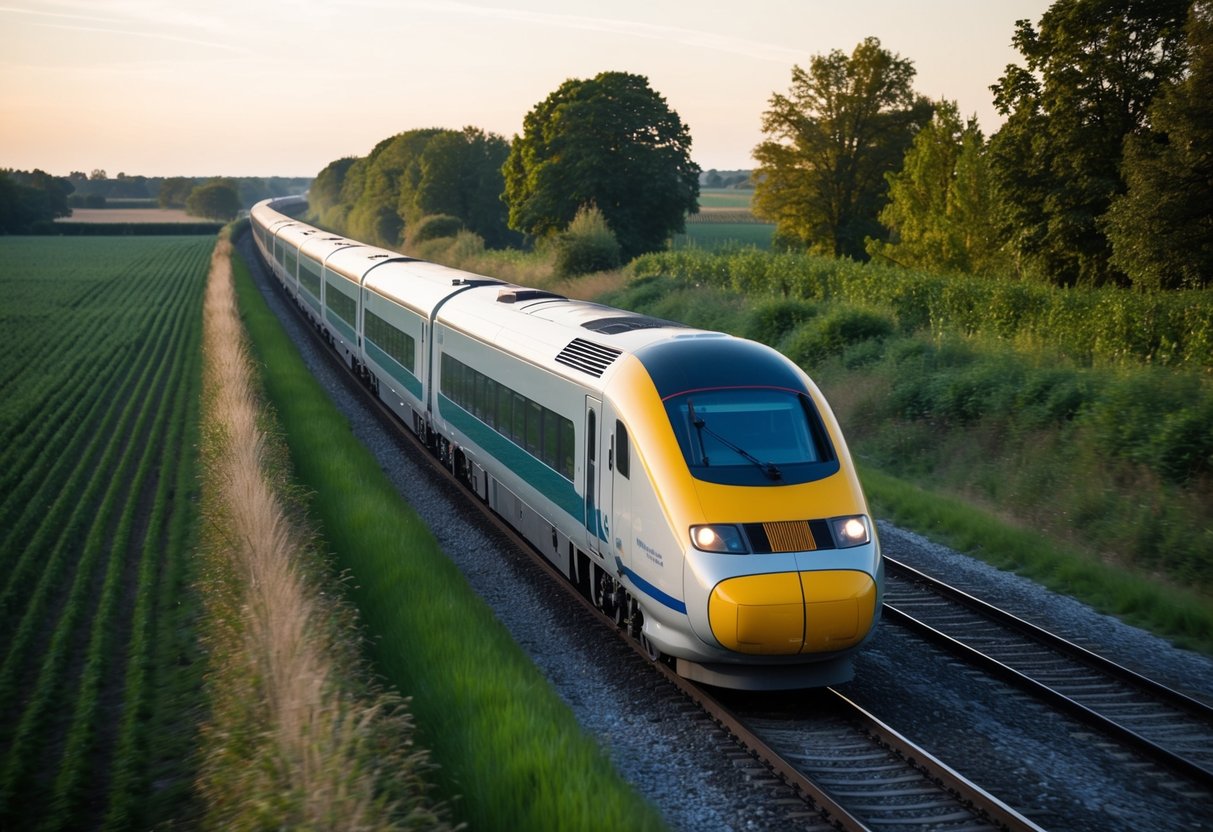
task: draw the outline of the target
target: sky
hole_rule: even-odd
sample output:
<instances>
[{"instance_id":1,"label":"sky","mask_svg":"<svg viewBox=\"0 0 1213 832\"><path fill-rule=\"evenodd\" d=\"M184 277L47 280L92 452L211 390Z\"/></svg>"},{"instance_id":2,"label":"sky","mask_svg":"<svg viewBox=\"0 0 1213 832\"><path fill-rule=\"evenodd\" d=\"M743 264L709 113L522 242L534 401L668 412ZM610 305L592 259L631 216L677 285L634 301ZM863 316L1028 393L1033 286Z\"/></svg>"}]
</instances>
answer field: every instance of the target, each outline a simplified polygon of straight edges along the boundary
<instances>
[{"instance_id":1,"label":"sky","mask_svg":"<svg viewBox=\"0 0 1213 832\"><path fill-rule=\"evenodd\" d=\"M312 176L338 157L366 155L380 140L413 128L476 126L509 139L521 132L524 116L566 80L619 70L643 75L690 129L692 158L705 170L752 169L752 149L763 140L760 121L773 93L787 93L794 64L807 68L814 55L850 51L868 35L916 66L915 91L956 101L963 116L975 115L988 136L1001 124L989 90L1009 63L1023 62L1010 44L1017 18L1038 21L1051 2L1027 0L469 0L0 0L0 168L34 169L62 176L74 171L153 176Z\"/></svg>"}]
</instances>

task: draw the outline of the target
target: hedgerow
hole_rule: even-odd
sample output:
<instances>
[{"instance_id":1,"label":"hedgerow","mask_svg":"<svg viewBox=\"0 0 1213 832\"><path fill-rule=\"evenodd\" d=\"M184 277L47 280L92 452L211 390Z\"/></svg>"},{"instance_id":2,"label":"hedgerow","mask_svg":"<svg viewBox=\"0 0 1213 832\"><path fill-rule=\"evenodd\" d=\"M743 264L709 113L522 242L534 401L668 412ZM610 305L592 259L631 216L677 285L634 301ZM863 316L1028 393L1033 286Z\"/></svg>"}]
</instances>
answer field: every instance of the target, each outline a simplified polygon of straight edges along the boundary
<instances>
[{"instance_id":1,"label":"hedgerow","mask_svg":"<svg viewBox=\"0 0 1213 832\"><path fill-rule=\"evenodd\" d=\"M629 266L635 278L666 276L678 284L730 289L753 299L768 297L841 302L889 311L902 333L928 328L933 334L990 335L1022 345L1046 344L1083 364L1126 361L1173 366L1213 367L1213 290L1147 293L1115 288L1083 289L960 275L939 275L885 265L795 253L770 253L753 249L716 253L691 248L643 255Z\"/></svg>"}]
</instances>

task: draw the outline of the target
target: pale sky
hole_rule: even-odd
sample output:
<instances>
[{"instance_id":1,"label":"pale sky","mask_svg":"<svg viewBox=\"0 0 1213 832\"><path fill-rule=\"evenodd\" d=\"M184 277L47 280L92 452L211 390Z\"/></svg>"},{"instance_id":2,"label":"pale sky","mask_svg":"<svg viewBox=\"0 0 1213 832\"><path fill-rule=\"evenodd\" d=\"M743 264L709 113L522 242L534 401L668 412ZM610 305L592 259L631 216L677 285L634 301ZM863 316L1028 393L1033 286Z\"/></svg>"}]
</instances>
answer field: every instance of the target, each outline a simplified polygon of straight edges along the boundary
<instances>
[{"instance_id":1,"label":"pale sky","mask_svg":"<svg viewBox=\"0 0 1213 832\"><path fill-rule=\"evenodd\" d=\"M0 168L39 169L63 176L74 170L165 176L312 176L337 157L365 155L382 139L413 128L475 126L510 138L521 132L525 114L568 78L589 78L605 70L643 74L691 130L693 159L705 170L752 168L751 150L762 140L761 117L773 92L787 93L794 63L807 68L812 56L839 48L848 54L867 35L915 65L915 90L929 97L957 100L962 116L976 114L987 135L1000 125L988 88L1018 56L1010 44L1017 18L1038 21L1051 2L1042 0L454 0L0 0Z\"/></svg>"}]
</instances>

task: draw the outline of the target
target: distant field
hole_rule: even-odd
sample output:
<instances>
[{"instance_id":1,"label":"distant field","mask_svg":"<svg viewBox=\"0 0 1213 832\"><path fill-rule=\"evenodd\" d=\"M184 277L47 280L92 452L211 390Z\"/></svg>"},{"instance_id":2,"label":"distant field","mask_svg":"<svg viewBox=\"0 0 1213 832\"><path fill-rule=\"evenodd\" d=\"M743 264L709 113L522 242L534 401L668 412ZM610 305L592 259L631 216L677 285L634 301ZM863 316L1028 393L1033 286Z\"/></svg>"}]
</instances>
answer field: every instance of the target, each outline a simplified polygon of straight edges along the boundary
<instances>
[{"instance_id":1,"label":"distant field","mask_svg":"<svg viewBox=\"0 0 1213 832\"><path fill-rule=\"evenodd\" d=\"M148 829L170 825L193 781L191 756L201 672L191 630L192 605L185 587L191 535L195 524L197 417L200 394L202 294L215 237L47 237L0 237L0 324L8 341L0 365L0 611L0 829Z\"/></svg>"},{"instance_id":2,"label":"distant field","mask_svg":"<svg viewBox=\"0 0 1213 832\"><path fill-rule=\"evenodd\" d=\"M763 250L771 248L774 225L751 221L747 222L688 222L685 234L674 235L674 249L693 247L709 250L724 248L752 246Z\"/></svg>"},{"instance_id":3,"label":"distant field","mask_svg":"<svg viewBox=\"0 0 1213 832\"><path fill-rule=\"evenodd\" d=\"M699 203L701 210L708 208L750 208L753 190L721 189L702 188L700 192Z\"/></svg>"},{"instance_id":4,"label":"distant field","mask_svg":"<svg viewBox=\"0 0 1213 832\"><path fill-rule=\"evenodd\" d=\"M206 222L202 218L187 215L182 209L134 208L112 208L98 209L76 208L70 217L60 218L58 222L85 223L193 223Z\"/></svg>"}]
</instances>

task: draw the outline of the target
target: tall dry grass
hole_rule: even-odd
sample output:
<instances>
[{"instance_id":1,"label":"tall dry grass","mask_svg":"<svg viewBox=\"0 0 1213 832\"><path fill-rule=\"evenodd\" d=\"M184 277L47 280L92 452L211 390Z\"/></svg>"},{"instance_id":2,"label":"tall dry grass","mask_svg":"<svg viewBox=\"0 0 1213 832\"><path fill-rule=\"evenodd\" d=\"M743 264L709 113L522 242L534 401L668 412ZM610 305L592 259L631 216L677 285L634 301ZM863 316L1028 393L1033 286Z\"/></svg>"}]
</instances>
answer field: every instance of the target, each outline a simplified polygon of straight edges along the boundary
<instances>
[{"instance_id":1,"label":"tall dry grass","mask_svg":"<svg viewBox=\"0 0 1213 832\"><path fill-rule=\"evenodd\" d=\"M291 490L285 451L272 433L273 419L265 412L235 300L226 232L214 251L204 309L204 498L203 595L207 613L204 634L209 664L207 690L212 712L205 730L199 789L207 803L206 827L230 829L308 828L360 830L446 828L444 810L427 805L423 774L429 764L427 755L413 746L411 721L400 699L370 686L356 656L360 653L351 611L323 585L332 580L304 524L299 495Z\"/></svg>"}]
</instances>

